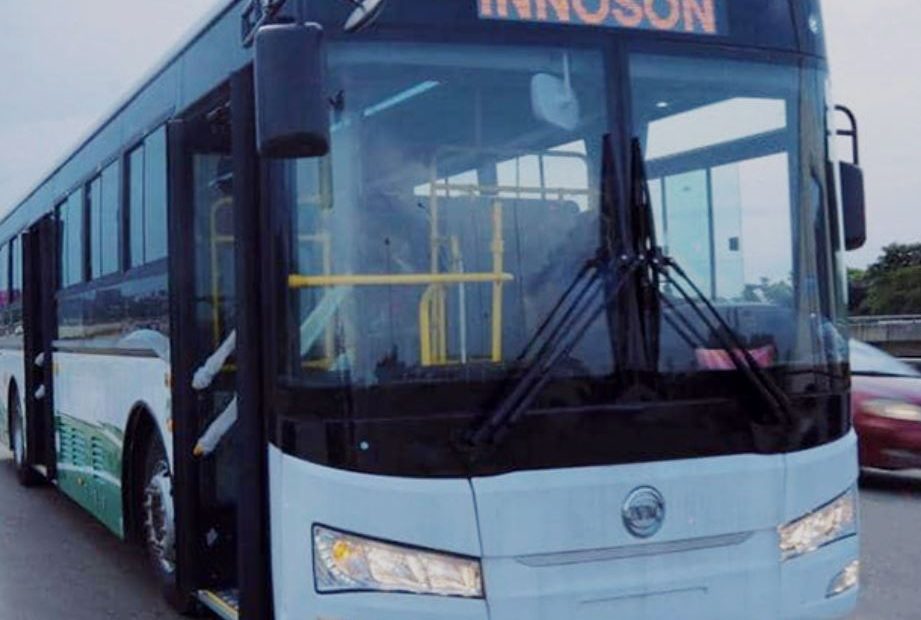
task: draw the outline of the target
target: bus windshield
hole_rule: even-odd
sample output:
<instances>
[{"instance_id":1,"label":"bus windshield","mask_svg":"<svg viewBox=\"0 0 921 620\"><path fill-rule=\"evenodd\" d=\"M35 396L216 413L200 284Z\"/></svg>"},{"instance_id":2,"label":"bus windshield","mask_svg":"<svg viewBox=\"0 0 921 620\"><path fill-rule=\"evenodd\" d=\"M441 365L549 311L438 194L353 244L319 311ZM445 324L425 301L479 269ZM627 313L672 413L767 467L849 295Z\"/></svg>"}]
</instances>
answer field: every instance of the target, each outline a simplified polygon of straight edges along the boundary
<instances>
[{"instance_id":1,"label":"bus windshield","mask_svg":"<svg viewBox=\"0 0 921 620\"><path fill-rule=\"evenodd\" d=\"M332 149L329 158L285 163L282 203L291 218L288 317L285 329L285 375L297 383L342 383L364 386L423 380L464 381L515 368L521 352L586 262L618 232L620 213L607 213L601 201L602 143L606 133L639 139L645 154L659 243L697 282L764 365L779 368L841 361L837 332L839 236L827 166L823 73L793 65L637 53L617 65L600 48L351 42L331 47L329 84L333 97ZM727 370L727 360L703 329L695 328L675 296L662 315L659 363L660 373L713 372ZM618 336L609 317L601 316L557 371L568 376L606 378L616 366ZM622 66L629 66L629 80L613 78Z\"/></svg>"}]
</instances>

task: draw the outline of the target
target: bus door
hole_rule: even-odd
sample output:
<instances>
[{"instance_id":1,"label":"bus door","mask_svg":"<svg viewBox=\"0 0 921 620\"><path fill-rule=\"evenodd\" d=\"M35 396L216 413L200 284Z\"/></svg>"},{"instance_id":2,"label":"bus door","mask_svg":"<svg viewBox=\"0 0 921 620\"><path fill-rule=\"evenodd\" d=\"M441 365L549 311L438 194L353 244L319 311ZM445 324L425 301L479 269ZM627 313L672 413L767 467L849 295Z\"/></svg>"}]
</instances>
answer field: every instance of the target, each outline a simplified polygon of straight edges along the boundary
<instances>
[{"instance_id":1,"label":"bus door","mask_svg":"<svg viewBox=\"0 0 921 620\"><path fill-rule=\"evenodd\" d=\"M54 216L48 215L37 222L25 232L21 246L23 266L23 307L25 386L24 399L27 423L27 459L30 464L46 468L46 476L50 479L54 478L56 461L54 433L53 380L53 348L57 327L55 296L57 288L56 232Z\"/></svg>"},{"instance_id":2,"label":"bus door","mask_svg":"<svg viewBox=\"0 0 921 620\"><path fill-rule=\"evenodd\" d=\"M171 127L171 157L175 187L173 202L182 208L173 209L171 263L173 388L176 429L174 443L178 499L177 506L179 577L181 591L223 611L234 606L236 583L236 512L239 459L235 427L236 389L235 327L236 319L233 176L230 128L230 108L226 96L217 96Z\"/></svg>"}]
</instances>

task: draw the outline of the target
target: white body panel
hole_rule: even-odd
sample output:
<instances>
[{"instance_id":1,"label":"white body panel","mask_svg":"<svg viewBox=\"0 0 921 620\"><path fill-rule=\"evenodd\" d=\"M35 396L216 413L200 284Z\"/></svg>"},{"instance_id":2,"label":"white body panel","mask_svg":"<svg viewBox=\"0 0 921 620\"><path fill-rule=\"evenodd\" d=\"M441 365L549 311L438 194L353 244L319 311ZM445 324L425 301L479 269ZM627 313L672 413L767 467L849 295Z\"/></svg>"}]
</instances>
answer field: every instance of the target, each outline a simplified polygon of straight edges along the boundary
<instances>
[{"instance_id":1,"label":"white body panel","mask_svg":"<svg viewBox=\"0 0 921 620\"><path fill-rule=\"evenodd\" d=\"M336 471L301 461L270 449L273 566L278 620L319 617L358 620L407 620L437 618L488 618L492 620L611 620L615 618L705 620L840 618L855 606L857 590L827 600L829 582L858 555L858 537L852 537L782 564L776 527L814 510L854 486L858 474L854 433L839 442L813 450L785 456L741 456L635 465L524 472L471 480L419 480L379 477ZM477 601L419 596L359 593L317 595L313 582L311 527L315 522L392 542L482 557L487 600ZM662 529L648 541L635 538L624 527L621 514L625 499L634 488L647 485L657 488L666 499L666 517Z\"/></svg>"},{"instance_id":2,"label":"white body panel","mask_svg":"<svg viewBox=\"0 0 921 620\"><path fill-rule=\"evenodd\" d=\"M95 353L58 352L53 357L56 471L55 484L118 535L124 536L123 493L124 451L131 414L141 408L149 413L159 432L171 464L173 447L169 421L171 416L170 373L169 363L160 357ZM5 428L10 386L15 384L23 412L25 411L23 351L1 350L0 355L0 377L4 420L0 428ZM2 442L7 443L6 432Z\"/></svg>"},{"instance_id":3,"label":"white body panel","mask_svg":"<svg viewBox=\"0 0 921 620\"><path fill-rule=\"evenodd\" d=\"M77 418L94 426L110 426L125 432L131 412L141 405L151 413L161 434L169 459L172 464L172 442L167 429L171 411L171 399L169 385L169 363L157 357L151 357L69 353L54 353L55 373L54 400L56 414L63 414ZM111 437L122 445L122 437Z\"/></svg>"},{"instance_id":4,"label":"white body panel","mask_svg":"<svg viewBox=\"0 0 921 620\"><path fill-rule=\"evenodd\" d=\"M413 618L483 619L487 617L483 601L396 595L361 594L335 597L318 597L314 587L311 532L313 524L323 524L388 540L410 542L415 545L471 556L480 556L475 508L469 482L465 480L416 480L360 475L322 467L285 456L273 448L270 454L273 572L277 591L288 593L276 601L276 620L297 620L316 617L386 620L409 620Z\"/></svg>"}]
</instances>

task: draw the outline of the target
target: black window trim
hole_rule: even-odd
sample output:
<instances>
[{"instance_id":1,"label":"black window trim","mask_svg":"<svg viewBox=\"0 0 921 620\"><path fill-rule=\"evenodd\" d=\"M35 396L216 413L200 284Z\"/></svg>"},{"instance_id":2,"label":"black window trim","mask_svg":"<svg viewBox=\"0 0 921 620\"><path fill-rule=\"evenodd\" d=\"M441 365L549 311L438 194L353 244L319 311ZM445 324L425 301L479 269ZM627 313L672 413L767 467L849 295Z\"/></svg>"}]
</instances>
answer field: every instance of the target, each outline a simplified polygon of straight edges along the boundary
<instances>
[{"instance_id":1,"label":"black window trim","mask_svg":"<svg viewBox=\"0 0 921 620\"><path fill-rule=\"evenodd\" d=\"M126 273L131 269L130 254L130 226L129 215L130 169L128 164L130 153L143 142L128 142L126 147L119 154L118 159L120 163L119 222L119 251L118 260L120 273Z\"/></svg>"},{"instance_id":2,"label":"black window trim","mask_svg":"<svg viewBox=\"0 0 921 620\"><path fill-rule=\"evenodd\" d=\"M82 230L83 242L82 252L83 258L83 282L89 282L93 280L92 265L92 245L93 241L92 228L92 193L91 189L94 183L98 180L100 185L100 198L102 189L102 177L101 172L97 171L94 176L90 177L84 184L83 189L83 232Z\"/></svg>"},{"instance_id":3,"label":"black window trim","mask_svg":"<svg viewBox=\"0 0 921 620\"><path fill-rule=\"evenodd\" d=\"M12 272L10 246L10 240L7 240L0 243L0 261L5 254L7 262L6 267L6 290L1 292L5 293L4 296L0 303L0 309L5 309L11 304Z\"/></svg>"},{"instance_id":4,"label":"black window trim","mask_svg":"<svg viewBox=\"0 0 921 620\"><path fill-rule=\"evenodd\" d=\"M15 305L13 294L15 289L14 277L15 273L14 258L18 246L21 253L21 233L17 233L7 241L6 245L8 254L8 264L7 299L6 308Z\"/></svg>"},{"instance_id":5,"label":"black window trim","mask_svg":"<svg viewBox=\"0 0 921 620\"><path fill-rule=\"evenodd\" d=\"M22 302L24 282L24 257L22 253L24 245L24 229L12 237L8 243L10 250L8 256L8 261L9 265L8 272L8 307L12 306L15 307ZM18 292L18 297L14 298L14 294L17 290L17 283L19 287ZM17 255L18 257L18 271L17 268Z\"/></svg>"}]
</instances>

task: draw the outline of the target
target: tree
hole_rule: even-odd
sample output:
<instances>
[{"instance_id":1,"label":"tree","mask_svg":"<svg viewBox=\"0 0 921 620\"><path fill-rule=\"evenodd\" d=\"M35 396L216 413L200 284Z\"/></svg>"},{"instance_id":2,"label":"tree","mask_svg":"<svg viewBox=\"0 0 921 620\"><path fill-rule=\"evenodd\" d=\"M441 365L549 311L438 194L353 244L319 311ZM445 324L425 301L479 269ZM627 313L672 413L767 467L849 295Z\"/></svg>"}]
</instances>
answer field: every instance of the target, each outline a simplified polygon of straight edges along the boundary
<instances>
[{"instance_id":1,"label":"tree","mask_svg":"<svg viewBox=\"0 0 921 620\"><path fill-rule=\"evenodd\" d=\"M856 270L849 270L850 305L852 314L879 315L921 314L921 244L893 244L884 248L883 253L878 260L864 271Z\"/></svg>"},{"instance_id":2,"label":"tree","mask_svg":"<svg viewBox=\"0 0 921 620\"><path fill-rule=\"evenodd\" d=\"M867 313L873 315L888 315L921 314L921 265L897 268L891 271L881 273L873 278L864 305Z\"/></svg>"}]
</instances>

